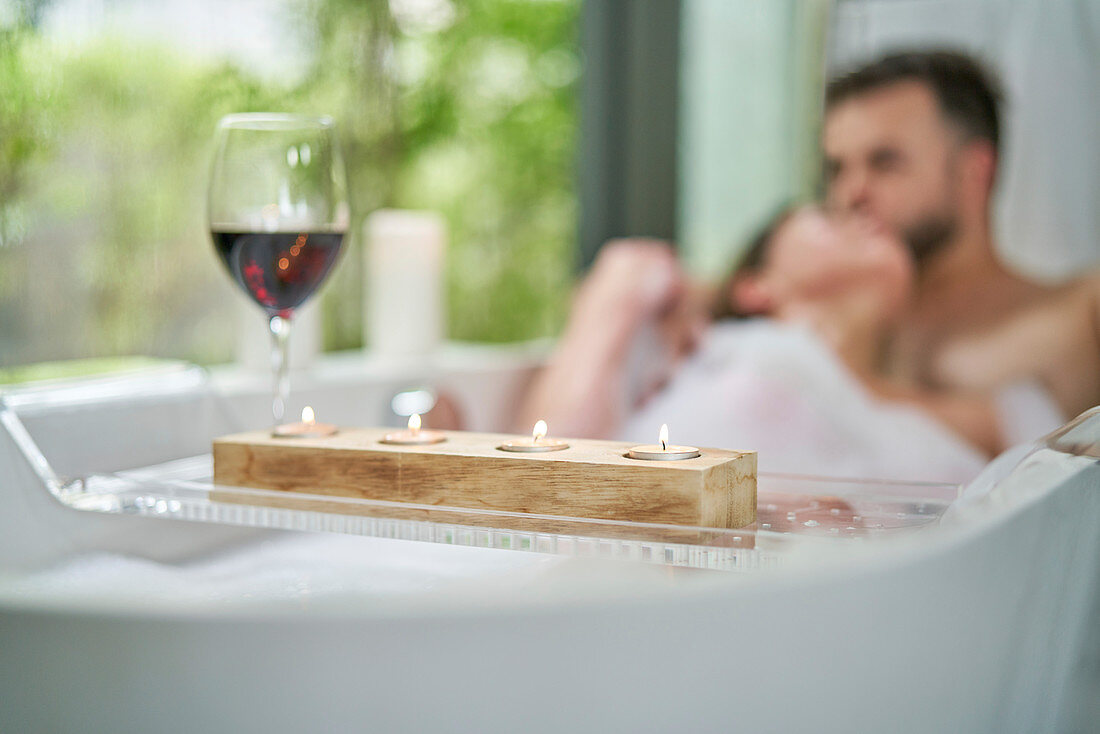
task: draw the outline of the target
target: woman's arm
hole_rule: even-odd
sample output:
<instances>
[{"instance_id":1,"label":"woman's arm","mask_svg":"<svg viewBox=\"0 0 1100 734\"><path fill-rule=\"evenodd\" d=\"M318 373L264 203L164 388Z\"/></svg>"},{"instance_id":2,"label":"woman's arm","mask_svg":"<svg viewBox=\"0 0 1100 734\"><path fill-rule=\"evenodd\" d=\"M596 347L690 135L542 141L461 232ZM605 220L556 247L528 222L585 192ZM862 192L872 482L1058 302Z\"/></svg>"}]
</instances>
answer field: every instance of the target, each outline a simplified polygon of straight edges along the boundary
<instances>
[{"instance_id":1,"label":"woman's arm","mask_svg":"<svg viewBox=\"0 0 1100 734\"><path fill-rule=\"evenodd\" d=\"M662 241L620 240L605 245L591 271L577 291L566 328L548 364L535 379L517 412L514 429L526 433L538 418L546 420L555 435L577 437L606 437L615 431L622 419L626 363L634 339L644 324L656 322L663 314L675 310L685 291L684 277L672 249Z\"/></svg>"}]
</instances>

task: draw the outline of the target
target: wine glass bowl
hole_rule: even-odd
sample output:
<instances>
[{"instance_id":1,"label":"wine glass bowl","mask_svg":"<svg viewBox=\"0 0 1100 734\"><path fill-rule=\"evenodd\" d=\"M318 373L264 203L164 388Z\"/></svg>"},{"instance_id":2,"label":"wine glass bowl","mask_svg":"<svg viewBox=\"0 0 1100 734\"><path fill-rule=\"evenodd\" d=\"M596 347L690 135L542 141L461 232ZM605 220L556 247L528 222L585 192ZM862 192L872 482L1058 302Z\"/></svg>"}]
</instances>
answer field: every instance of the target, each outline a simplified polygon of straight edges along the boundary
<instances>
[{"instance_id":1,"label":"wine glass bowl","mask_svg":"<svg viewBox=\"0 0 1100 734\"><path fill-rule=\"evenodd\" d=\"M272 356L276 382L272 413L276 424L283 420L288 391L286 349L293 312L314 294L327 277L337 259L347 230L348 214L345 173L331 118L279 113L230 114L219 122L208 197L208 221L214 247L231 277L266 314L273 343Z\"/></svg>"},{"instance_id":2,"label":"wine glass bowl","mask_svg":"<svg viewBox=\"0 0 1100 734\"><path fill-rule=\"evenodd\" d=\"M217 251L233 278L257 304L270 314L288 318L307 300L323 281L337 258L344 235L340 232L244 232L212 228L211 234Z\"/></svg>"}]
</instances>

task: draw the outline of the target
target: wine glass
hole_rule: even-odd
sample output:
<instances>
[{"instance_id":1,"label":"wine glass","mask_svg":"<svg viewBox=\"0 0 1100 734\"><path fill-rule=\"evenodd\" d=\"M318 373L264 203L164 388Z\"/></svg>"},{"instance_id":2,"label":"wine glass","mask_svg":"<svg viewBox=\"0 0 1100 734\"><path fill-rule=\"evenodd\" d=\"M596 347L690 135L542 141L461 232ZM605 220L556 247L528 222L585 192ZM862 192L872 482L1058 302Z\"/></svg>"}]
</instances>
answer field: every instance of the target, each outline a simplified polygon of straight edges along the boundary
<instances>
[{"instance_id":1,"label":"wine glass","mask_svg":"<svg viewBox=\"0 0 1100 734\"><path fill-rule=\"evenodd\" d=\"M345 173L331 118L292 114L252 113L227 115L218 123L208 202L208 220L213 244L233 280L265 311L272 340L272 363L275 381L272 414L276 426L284 420L289 389L287 347L293 313L318 289L336 262L347 228L348 216Z\"/></svg>"}]
</instances>

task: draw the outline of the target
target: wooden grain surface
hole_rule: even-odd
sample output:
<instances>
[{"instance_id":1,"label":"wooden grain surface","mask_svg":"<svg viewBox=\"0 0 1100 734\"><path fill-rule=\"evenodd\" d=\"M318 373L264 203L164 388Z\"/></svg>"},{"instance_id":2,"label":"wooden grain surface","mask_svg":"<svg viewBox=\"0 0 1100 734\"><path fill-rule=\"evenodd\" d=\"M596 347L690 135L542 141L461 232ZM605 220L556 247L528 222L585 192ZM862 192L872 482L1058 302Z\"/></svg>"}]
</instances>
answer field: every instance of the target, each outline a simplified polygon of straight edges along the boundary
<instances>
[{"instance_id":1,"label":"wooden grain surface","mask_svg":"<svg viewBox=\"0 0 1100 734\"><path fill-rule=\"evenodd\" d=\"M755 521L756 512L756 453L704 448L699 458L670 462L642 461L625 457L629 443L569 439L570 449L546 453L519 454L500 451L495 447L514 436L449 431L447 442L424 446L385 445L378 442L389 429L342 429L337 435L320 438L274 439L266 430L226 437L214 442L215 484L329 496L562 516L738 529ZM213 498L254 504L258 498L218 489ZM349 503L329 502L327 512L339 507L352 514L378 514ZM507 527L505 518L484 515L485 524ZM394 507L393 513L418 519L417 512ZM538 530L538 521L525 519L526 529Z\"/></svg>"}]
</instances>

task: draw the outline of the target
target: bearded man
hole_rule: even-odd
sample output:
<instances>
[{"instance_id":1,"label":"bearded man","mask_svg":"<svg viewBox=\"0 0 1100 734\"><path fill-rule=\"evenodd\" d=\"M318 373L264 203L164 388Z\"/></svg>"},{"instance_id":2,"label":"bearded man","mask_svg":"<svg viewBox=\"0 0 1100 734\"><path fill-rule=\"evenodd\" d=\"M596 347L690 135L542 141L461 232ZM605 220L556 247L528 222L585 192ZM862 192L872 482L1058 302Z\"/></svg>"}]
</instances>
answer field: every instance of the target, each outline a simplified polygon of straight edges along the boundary
<instances>
[{"instance_id":1,"label":"bearded man","mask_svg":"<svg viewBox=\"0 0 1100 734\"><path fill-rule=\"evenodd\" d=\"M1100 282L1094 272L1057 286L1038 283L1007 268L997 254L991 211L1001 146L1001 94L989 74L969 56L953 52L923 51L890 55L836 78L827 86L823 141L828 204L835 210L865 213L897 233L908 244L917 264L918 279L913 306L884 359L886 372L901 384L1035 402L1046 398L1067 418L1100 403ZM1007 434L999 443L1012 444L1014 438Z\"/></svg>"}]
</instances>

